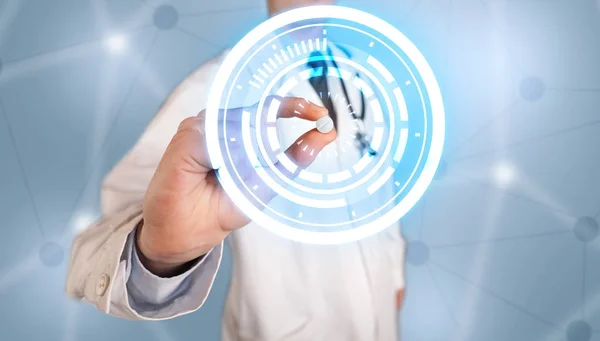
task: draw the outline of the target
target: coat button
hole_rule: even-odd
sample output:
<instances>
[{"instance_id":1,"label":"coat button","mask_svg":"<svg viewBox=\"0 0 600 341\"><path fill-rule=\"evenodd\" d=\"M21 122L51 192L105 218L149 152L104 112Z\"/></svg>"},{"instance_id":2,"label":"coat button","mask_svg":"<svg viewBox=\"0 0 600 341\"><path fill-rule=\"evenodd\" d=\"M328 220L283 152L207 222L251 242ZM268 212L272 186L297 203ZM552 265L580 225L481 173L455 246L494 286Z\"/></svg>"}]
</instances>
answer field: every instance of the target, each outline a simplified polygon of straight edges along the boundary
<instances>
[{"instance_id":1,"label":"coat button","mask_svg":"<svg viewBox=\"0 0 600 341\"><path fill-rule=\"evenodd\" d=\"M110 277L106 274L101 274L98 279L96 283L96 287L95 292L96 290L96 295L100 296L104 296L106 292L110 282Z\"/></svg>"}]
</instances>

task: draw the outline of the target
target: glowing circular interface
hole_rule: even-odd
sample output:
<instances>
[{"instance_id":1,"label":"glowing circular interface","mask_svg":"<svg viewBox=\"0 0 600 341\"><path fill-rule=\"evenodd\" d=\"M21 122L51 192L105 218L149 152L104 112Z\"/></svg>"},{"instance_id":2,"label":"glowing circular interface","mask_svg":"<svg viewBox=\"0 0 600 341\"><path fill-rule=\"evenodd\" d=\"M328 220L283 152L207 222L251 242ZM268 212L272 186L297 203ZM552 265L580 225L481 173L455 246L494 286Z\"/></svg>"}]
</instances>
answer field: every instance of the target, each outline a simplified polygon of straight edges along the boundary
<instances>
[{"instance_id":1,"label":"glowing circular interface","mask_svg":"<svg viewBox=\"0 0 600 341\"><path fill-rule=\"evenodd\" d=\"M379 18L357 10L338 6L314 6L292 10L271 18L247 34L226 57L213 83L206 112L206 132L209 155L223 188L243 213L256 223L283 237L307 243L330 244L357 240L373 234L395 223L417 203L432 180L441 156L444 137L444 110L439 86L426 60L412 43L399 31ZM303 140L302 135L313 128L326 134L335 127L337 139L320 151ZM314 121L302 118L310 103L333 107L332 120L327 117ZM307 167L300 166L288 151L293 150L315 160ZM286 101L289 96L304 98L290 108Z\"/></svg>"}]
</instances>

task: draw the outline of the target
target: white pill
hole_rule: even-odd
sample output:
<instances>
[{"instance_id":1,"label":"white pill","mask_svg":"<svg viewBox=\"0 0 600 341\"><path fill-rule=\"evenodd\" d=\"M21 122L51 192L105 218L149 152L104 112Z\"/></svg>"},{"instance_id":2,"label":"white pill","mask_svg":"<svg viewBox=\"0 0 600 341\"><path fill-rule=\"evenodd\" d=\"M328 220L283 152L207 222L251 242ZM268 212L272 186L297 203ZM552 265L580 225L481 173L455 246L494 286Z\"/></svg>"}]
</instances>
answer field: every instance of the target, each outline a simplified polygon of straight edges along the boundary
<instances>
[{"instance_id":1,"label":"white pill","mask_svg":"<svg viewBox=\"0 0 600 341\"><path fill-rule=\"evenodd\" d=\"M329 116L325 116L320 118L316 121L316 127L318 131L324 134L329 133L334 127L333 121Z\"/></svg>"}]
</instances>

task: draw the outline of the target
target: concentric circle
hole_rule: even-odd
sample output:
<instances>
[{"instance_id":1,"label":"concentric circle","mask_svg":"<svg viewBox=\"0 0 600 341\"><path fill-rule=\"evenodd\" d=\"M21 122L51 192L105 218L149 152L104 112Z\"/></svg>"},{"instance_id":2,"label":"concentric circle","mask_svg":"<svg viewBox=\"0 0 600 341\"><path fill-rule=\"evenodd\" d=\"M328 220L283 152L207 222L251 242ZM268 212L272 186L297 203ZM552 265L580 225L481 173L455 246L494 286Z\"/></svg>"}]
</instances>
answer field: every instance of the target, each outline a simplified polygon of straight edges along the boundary
<instances>
[{"instance_id":1,"label":"concentric circle","mask_svg":"<svg viewBox=\"0 0 600 341\"><path fill-rule=\"evenodd\" d=\"M395 223L417 203L432 180L441 157L444 138L444 109L439 87L431 69L422 54L401 32L382 20L362 11L338 6L314 6L295 9L271 18L247 34L226 57L213 83L206 112L206 130L209 155L223 188L243 213L256 223L285 238L306 243L331 244L355 241L376 233ZM283 119L279 115L284 97L303 97L308 102L332 103L336 113L337 140L320 151L301 139L302 134L316 127L316 123L303 119L303 102ZM290 147L314 157L315 161L307 168L299 167L286 152ZM326 82L328 88L316 87L317 82Z\"/></svg>"}]
</instances>

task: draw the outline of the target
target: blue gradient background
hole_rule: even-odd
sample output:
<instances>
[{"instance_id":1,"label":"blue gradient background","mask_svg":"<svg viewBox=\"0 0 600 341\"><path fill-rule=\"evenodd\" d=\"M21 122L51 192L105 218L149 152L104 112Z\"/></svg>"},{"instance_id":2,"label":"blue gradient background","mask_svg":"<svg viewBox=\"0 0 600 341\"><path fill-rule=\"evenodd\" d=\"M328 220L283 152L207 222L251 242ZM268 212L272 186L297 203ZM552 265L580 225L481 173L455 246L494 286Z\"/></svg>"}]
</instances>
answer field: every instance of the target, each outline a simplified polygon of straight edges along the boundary
<instances>
[{"instance_id":1,"label":"blue gradient background","mask_svg":"<svg viewBox=\"0 0 600 341\"><path fill-rule=\"evenodd\" d=\"M400 323L403 340L560 340L575 341L600 340L600 237L595 237L600 209L600 3L595 0L356 0L341 2L381 16L401 29L423 52L437 74L445 97L448 118L446 152L437 178L419 205L404 220L404 233L409 242L407 273L408 292ZM219 340L222 307L230 272L231 261L227 254L212 293L203 310L168 322L139 323L107 317L90 306L68 300L63 292L68 250L75 231L99 216L99 182L137 138L172 88L196 67L233 43L267 16L263 0L230 0L212 1L172 0L176 13L148 0L0 0L0 301L0 340ZM114 32L127 35L127 50L113 54L103 40Z\"/></svg>"}]
</instances>

